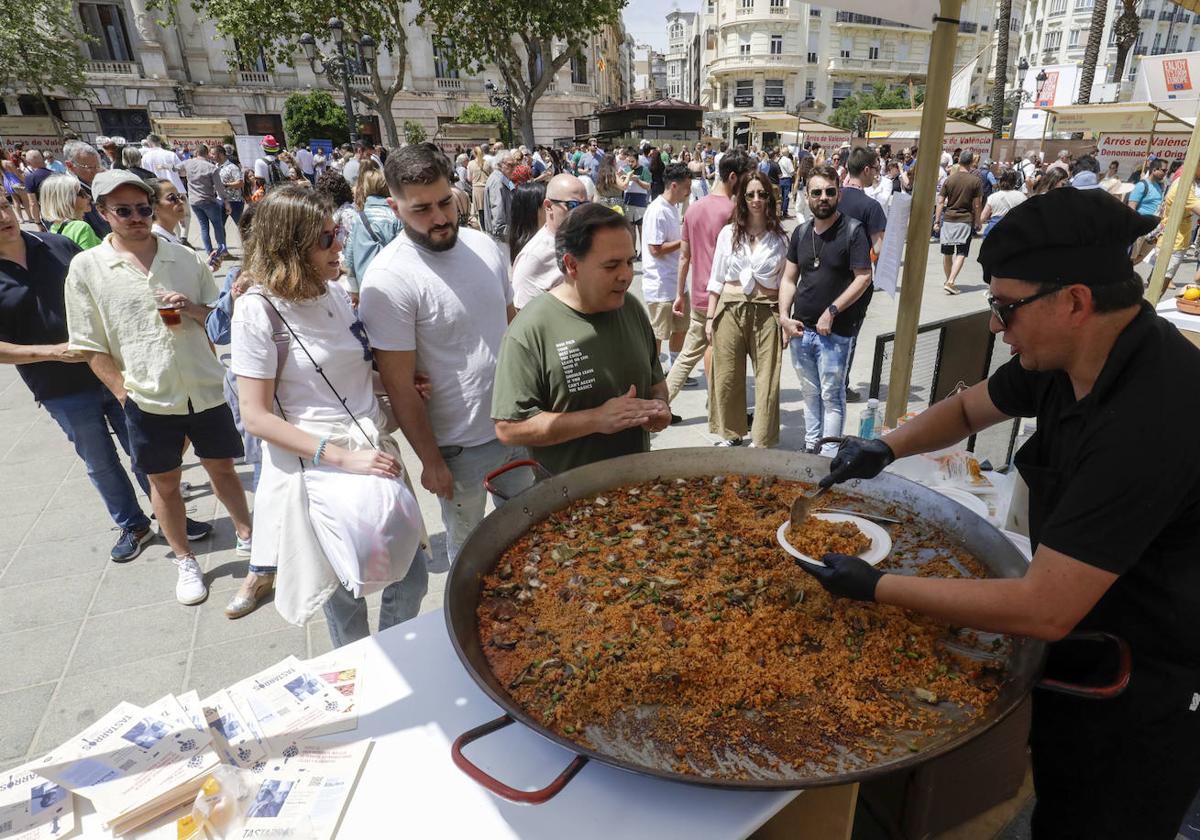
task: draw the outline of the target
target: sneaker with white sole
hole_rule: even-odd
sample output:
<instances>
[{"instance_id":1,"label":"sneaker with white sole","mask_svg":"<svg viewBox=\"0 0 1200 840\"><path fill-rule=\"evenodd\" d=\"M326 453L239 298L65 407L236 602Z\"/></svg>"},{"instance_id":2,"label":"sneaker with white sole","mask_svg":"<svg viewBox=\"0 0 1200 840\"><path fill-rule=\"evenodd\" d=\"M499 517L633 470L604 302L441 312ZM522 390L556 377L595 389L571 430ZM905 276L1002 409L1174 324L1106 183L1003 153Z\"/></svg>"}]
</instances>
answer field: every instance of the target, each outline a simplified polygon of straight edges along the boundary
<instances>
[{"instance_id":1,"label":"sneaker with white sole","mask_svg":"<svg viewBox=\"0 0 1200 840\"><path fill-rule=\"evenodd\" d=\"M181 558L177 558L173 561L178 569L178 576L176 588L176 597L180 604L187 605L195 605L205 600L208 593L203 578L203 574L194 555L186 555Z\"/></svg>"},{"instance_id":2,"label":"sneaker with white sole","mask_svg":"<svg viewBox=\"0 0 1200 840\"><path fill-rule=\"evenodd\" d=\"M250 557L252 553L252 536L245 539L243 539L239 536L236 541L235 554L241 557Z\"/></svg>"}]
</instances>

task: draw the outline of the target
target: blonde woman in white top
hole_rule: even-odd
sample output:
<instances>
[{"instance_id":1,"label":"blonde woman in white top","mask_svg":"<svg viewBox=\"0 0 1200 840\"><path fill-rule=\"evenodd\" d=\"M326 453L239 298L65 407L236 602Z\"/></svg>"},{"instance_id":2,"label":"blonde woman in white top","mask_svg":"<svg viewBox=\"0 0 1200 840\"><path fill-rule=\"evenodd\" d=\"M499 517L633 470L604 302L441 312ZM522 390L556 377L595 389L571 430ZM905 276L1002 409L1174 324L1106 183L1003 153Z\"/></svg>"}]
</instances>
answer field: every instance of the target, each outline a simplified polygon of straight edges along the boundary
<instances>
[{"instance_id":1,"label":"blonde woman in white top","mask_svg":"<svg viewBox=\"0 0 1200 840\"><path fill-rule=\"evenodd\" d=\"M787 240L781 224L774 190L764 176L758 175L740 184L731 223L722 229L717 241L708 288L709 294L706 334L713 349L709 417L710 432L719 437L718 446L740 445L747 432L745 387L747 354L751 357L755 380L755 412L751 436L753 447L775 447L779 438L779 382L782 353L782 342L776 305L787 252Z\"/></svg>"}]
</instances>

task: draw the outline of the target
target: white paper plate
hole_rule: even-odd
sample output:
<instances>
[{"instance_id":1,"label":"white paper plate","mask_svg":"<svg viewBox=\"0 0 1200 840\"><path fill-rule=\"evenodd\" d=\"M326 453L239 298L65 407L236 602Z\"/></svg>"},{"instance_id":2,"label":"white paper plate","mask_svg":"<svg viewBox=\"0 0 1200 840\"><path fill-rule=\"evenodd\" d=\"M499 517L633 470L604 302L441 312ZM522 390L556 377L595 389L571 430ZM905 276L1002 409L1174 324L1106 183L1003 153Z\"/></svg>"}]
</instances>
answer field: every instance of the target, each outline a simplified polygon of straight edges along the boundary
<instances>
[{"instance_id":1,"label":"white paper plate","mask_svg":"<svg viewBox=\"0 0 1200 840\"><path fill-rule=\"evenodd\" d=\"M933 486L931 489L957 502L972 512L985 519L989 518L990 512L987 503L975 495L963 489L944 486Z\"/></svg>"},{"instance_id":2,"label":"white paper plate","mask_svg":"<svg viewBox=\"0 0 1200 840\"><path fill-rule=\"evenodd\" d=\"M858 556L872 566L877 564L888 555L892 546L890 535L883 527L871 521L854 515L827 513L815 513L811 516L830 522L853 522L871 541L871 546ZM791 520L787 520L777 530L777 541L792 556L815 565L823 565L818 559L810 558L791 545L786 536Z\"/></svg>"}]
</instances>

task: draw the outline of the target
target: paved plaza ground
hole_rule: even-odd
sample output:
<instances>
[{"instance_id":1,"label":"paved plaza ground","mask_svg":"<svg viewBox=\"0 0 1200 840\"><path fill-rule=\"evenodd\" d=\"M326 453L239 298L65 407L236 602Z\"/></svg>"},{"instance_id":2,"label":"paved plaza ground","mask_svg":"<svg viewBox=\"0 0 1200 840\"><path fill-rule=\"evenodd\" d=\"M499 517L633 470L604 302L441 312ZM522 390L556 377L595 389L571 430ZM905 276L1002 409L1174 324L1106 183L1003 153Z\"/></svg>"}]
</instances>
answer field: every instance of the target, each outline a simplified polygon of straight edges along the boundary
<instances>
[{"instance_id":1,"label":"paved plaza ground","mask_svg":"<svg viewBox=\"0 0 1200 840\"><path fill-rule=\"evenodd\" d=\"M196 688L202 697L288 655L306 658L330 649L324 621L301 628L286 625L269 602L247 617L230 622L222 610L246 573L246 562L234 557L234 530L193 456L185 460L185 478L194 488L187 504L190 516L214 523L213 537L194 546L212 593L205 603L191 608L174 600L176 570L161 539L154 540L135 561L120 565L109 561L109 551L118 535L80 461L51 417L35 404L12 366L0 366L0 675L0 769L8 768L61 743L123 700L146 704L167 693ZM959 281L964 294L953 298L942 293L941 257L933 245L925 282L924 322L985 308L985 291L978 264L971 260ZM684 390L673 407L685 421L654 437L653 447L709 446L703 386ZM898 300L877 292L861 336L851 382L866 395L875 336L894 328ZM436 501L414 481L435 549L423 612L441 608L446 567L442 527ZM797 449L803 438L800 386L789 361L782 370L782 448ZM855 427L863 402L849 406L847 428ZM419 472L419 463L406 446L406 466ZM249 488L250 469L238 468ZM375 625L378 597L370 614Z\"/></svg>"}]
</instances>

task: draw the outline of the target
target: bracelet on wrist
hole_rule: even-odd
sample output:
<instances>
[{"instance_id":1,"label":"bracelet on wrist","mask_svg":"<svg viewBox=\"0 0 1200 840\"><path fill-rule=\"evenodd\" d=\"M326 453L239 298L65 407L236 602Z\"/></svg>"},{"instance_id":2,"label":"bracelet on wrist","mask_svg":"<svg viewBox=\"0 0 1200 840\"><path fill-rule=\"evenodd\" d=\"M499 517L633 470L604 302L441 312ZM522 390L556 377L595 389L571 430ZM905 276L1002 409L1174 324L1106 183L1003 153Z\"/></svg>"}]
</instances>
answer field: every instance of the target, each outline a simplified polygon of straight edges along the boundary
<instances>
[{"instance_id":1,"label":"bracelet on wrist","mask_svg":"<svg viewBox=\"0 0 1200 840\"><path fill-rule=\"evenodd\" d=\"M321 438L319 442L312 460L313 466L319 466L322 457L327 444L330 438L330 435L326 435Z\"/></svg>"}]
</instances>

